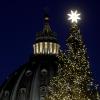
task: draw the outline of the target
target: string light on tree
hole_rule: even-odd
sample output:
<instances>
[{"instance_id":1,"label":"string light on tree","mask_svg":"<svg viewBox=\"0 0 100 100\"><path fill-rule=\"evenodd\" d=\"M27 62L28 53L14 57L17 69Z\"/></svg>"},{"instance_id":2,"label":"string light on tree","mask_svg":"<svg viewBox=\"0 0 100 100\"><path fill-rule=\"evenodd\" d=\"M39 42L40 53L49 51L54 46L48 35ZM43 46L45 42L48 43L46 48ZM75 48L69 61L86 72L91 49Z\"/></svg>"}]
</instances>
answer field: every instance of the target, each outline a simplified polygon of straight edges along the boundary
<instances>
[{"instance_id":1,"label":"string light on tree","mask_svg":"<svg viewBox=\"0 0 100 100\"><path fill-rule=\"evenodd\" d=\"M81 35L80 29L77 23L78 23L78 20L81 20L80 15L76 9L76 11L72 11L71 9L71 13L67 15L69 16L68 20L71 20L71 26L69 32L69 36L66 40L66 47L67 45L66 53L65 53L62 51L60 51L58 57L59 63L58 70L55 76L51 78L48 87L48 92L46 96L45 100L100 100L100 94L96 86L96 90L95 88L92 77L90 69L90 65L88 60L87 51L84 43L82 37L82 33Z\"/></svg>"},{"instance_id":2,"label":"string light on tree","mask_svg":"<svg viewBox=\"0 0 100 100\"><path fill-rule=\"evenodd\" d=\"M71 12L68 14L67 15L69 16L68 20L71 20L71 23L76 23L79 22L77 21L81 19L80 16L80 12L79 14L77 10L73 11L72 9Z\"/></svg>"}]
</instances>

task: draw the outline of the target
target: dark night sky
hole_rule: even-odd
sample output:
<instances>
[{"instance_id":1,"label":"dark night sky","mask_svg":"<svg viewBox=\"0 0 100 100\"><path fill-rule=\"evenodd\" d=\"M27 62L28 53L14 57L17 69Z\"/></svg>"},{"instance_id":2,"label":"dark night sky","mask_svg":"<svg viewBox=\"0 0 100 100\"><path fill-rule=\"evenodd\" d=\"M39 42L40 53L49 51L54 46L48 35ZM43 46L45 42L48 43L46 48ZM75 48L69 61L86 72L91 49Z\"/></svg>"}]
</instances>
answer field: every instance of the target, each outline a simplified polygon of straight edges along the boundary
<instances>
[{"instance_id":1,"label":"dark night sky","mask_svg":"<svg viewBox=\"0 0 100 100\"><path fill-rule=\"evenodd\" d=\"M47 7L49 14L51 18L51 22L50 22L52 30L53 30L57 33L59 42L64 49L64 44L65 36L67 36L68 32L68 21L66 21L66 13L71 9L78 9L82 14L82 19L80 22L81 33L82 33L88 53L90 59L89 59L91 66L91 70L93 73L95 80L100 83L100 56L100 8L100 4L99 0L0 0L0 85L8 75L17 69L18 69L20 65L25 63L28 59L30 55L32 52L32 45L34 42L35 36L34 38L35 33L42 30L43 26L43 16L44 12L43 9Z\"/></svg>"}]
</instances>

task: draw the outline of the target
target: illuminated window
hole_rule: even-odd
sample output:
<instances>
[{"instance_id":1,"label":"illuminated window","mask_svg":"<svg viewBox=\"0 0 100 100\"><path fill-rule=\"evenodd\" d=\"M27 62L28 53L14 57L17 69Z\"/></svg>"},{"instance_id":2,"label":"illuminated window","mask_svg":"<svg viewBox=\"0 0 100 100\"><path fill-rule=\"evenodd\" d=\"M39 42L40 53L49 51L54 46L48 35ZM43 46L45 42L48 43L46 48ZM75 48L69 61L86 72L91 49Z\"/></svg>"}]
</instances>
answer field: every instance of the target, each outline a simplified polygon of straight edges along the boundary
<instances>
[{"instance_id":1,"label":"illuminated window","mask_svg":"<svg viewBox=\"0 0 100 100\"><path fill-rule=\"evenodd\" d=\"M45 48L45 53L47 53L48 49L47 42L45 42L45 46L44 50Z\"/></svg>"},{"instance_id":2,"label":"illuminated window","mask_svg":"<svg viewBox=\"0 0 100 100\"><path fill-rule=\"evenodd\" d=\"M58 55L59 51L59 45L57 43L56 47L57 47L56 53L57 52Z\"/></svg>"},{"instance_id":3,"label":"illuminated window","mask_svg":"<svg viewBox=\"0 0 100 100\"><path fill-rule=\"evenodd\" d=\"M38 43L38 51L40 54L40 43Z\"/></svg>"},{"instance_id":4,"label":"illuminated window","mask_svg":"<svg viewBox=\"0 0 100 100\"><path fill-rule=\"evenodd\" d=\"M42 45L42 54L46 53L45 52L45 42L43 42Z\"/></svg>"},{"instance_id":5,"label":"illuminated window","mask_svg":"<svg viewBox=\"0 0 100 100\"><path fill-rule=\"evenodd\" d=\"M49 42L47 43L48 49L48 55L50 52L50 43Z\"/></svg>"},{"instance_id":6,"label":"illuminated window","mask_svg":"<svg viewBox=\"0 0 100 100\"><path fill-rule=\"evenodd\" d=\"M53 53L56 54L57 53L56 50L56 43L54 43L53 49Z\"/></svg>"},{"instance_id":7,"label":"illuminated window","mask_svg":"<svg viewBox=\"0 0 100 100\"><path fill-rule=\"evenodd\" d=\"M36 45L36 53L38 53L38 48L39 50L38 46L38 42Z\"/></svg>"},{"instance_id":8,"label":"illuminated window","mask_svg":"<svg viewBox=\"0 0 100 100\"><path fill-rule=\"evenodd\" d=\"M43 45L42 41L41 43L40 41L40 53L42 53Z\"/></svg>"},{"instance_id":9,"label":"illuminated window","mask_svg":"<svg viewBox=\"0 0 100 100\"><path fill-rule=\"evenodd\" d=\"M47 52L49 55L50 51L50 46L49 42L47 42L47 46L48 50Z\"/></svg>"},{"instance_id":10,"label":"illuminated window","mask_svg":"<svg viewBox=\"0 0 100 100\"><path fill-rule=\"evenodd\" d=\"M50 53L52 53L52 43L50 43Z\"/></svg>"}]
</instances>

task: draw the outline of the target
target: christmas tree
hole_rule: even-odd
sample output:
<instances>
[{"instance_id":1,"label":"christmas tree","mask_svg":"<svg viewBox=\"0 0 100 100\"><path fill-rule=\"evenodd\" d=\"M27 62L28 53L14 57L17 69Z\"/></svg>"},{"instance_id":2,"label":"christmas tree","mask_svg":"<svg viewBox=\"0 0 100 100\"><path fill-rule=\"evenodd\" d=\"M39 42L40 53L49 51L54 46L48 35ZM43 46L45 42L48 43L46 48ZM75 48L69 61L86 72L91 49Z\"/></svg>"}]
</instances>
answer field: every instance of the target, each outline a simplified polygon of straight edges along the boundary
<instances>
[{"instance_id":1,"label":"christmas tree","mask_svg":"<svg viewBox=\"0 0 100 100\"><path fill-rule=\"evenodd\" d=\"M58 71L56 76L53 77L50 81L48 88L48 92L46 98L46 100L100 100L100 95L98 91L98 86L94 84L91 74L90 70L90 66L89 63L86 49L84 44L82 38L79 27L78 28L77 20L80 19L80 14L77 13L77 11L73 12L72 10L70 15L69 13L68 15L70 20L72 21L70 29L69 36L67 40L67 48L68 46L67 54L66 54L62 52L58 55L59 61Z\"/></svg>"}]
</instances>

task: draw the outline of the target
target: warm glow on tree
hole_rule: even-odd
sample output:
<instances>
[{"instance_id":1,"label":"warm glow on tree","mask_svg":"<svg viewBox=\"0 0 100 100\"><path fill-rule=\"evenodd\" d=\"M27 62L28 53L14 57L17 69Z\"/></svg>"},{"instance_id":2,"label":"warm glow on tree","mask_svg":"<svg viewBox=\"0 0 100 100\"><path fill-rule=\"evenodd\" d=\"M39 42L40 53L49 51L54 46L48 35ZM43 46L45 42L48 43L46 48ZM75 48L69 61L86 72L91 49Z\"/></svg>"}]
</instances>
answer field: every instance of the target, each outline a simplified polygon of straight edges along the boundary
<instances>
[{"instance_id":1,"label":"warm glow on tree","mask_svg":"<svg viewBox=\"0 0 100 100\"><path fill-rule=\"evenodd\" d=\"M48 92L46 96L45 100L100 100L100 94L98 90L99 88L94 86L96 85L92 78L92 74L90 70L90 66L89 61L87 54L87 50L85 46L82 37L82 33L81 35L80 29L77 24L78 20L79 18L80 20L80 13L79 15L77 11L71 11L71 14L68 14L69 18L68 20L71 20L72 24L69 31L69 35L67 39L66 40L66 52L60 51L59 55L58 56L59 61L58 64L59 65L58 68L57 74L53 77L51 78L48 87Z\"/></svg>"}]
</instances>

